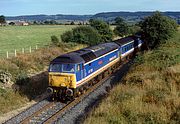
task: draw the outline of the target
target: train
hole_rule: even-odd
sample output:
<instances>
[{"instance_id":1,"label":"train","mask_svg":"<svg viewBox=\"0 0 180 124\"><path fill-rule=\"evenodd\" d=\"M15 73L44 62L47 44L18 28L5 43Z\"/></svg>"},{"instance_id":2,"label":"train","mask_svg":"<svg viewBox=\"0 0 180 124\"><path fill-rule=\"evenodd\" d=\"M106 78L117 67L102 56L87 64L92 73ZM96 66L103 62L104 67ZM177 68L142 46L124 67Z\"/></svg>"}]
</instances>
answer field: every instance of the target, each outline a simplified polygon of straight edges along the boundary
<instances>
[{"instance_id":1,"label":"train","mask_svg":"<svg viewBox=\"0 0 180 124\"><path fill-rule=\"evenodd\" d=\"M109 74L113 73L114 70L124 61L128 59L133 56L136 52L140 50L143 43L143 40L142 40L140 35L136 35L134 36L130 36L119 39L111 42L103 43L78 50L61 55L52 60L50 63L48 72L49 82L48 86L47 91L52 94L53 99L57 98L64 99L73 99L80 95L93 85L102 79Z\"/></svg>"}]
</instances>

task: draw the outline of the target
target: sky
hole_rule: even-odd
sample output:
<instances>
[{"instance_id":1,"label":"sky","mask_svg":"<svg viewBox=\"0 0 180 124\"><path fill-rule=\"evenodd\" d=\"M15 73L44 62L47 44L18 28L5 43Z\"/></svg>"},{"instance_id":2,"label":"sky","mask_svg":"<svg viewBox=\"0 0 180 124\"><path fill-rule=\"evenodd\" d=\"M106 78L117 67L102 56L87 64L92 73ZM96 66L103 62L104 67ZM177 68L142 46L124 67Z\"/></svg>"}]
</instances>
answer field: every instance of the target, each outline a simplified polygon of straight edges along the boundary
<instances>
[{"instance_id":1,"label":"sky","mask_svg":"<svg viewBox=\"0 0 180 124\"><path fill-rule=\"evenodd\" d=\"M157 11L155 10L164 11L180 11L180 0L0 0L0 15L11 16L26 15L45 14L49 15L62 14L72 14L79 15L90 14L94 14L102 12L110 12L129 11L133 12L138 11Z\"/></svg>"}]
</instances>

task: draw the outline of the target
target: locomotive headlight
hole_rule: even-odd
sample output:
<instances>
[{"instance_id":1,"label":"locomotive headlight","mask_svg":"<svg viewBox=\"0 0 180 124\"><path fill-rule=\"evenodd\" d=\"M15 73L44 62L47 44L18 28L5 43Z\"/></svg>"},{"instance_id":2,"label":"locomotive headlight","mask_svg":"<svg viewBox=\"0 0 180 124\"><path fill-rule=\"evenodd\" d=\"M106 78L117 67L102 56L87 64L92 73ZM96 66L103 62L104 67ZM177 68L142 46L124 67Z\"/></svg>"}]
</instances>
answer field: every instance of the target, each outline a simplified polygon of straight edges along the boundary
<instances>
[{"instance_id":1,"label":"locomotive headlight","mask_svg":"<svg viewBox=\"0 0 180 124\"><path fill-rule=\"evenodd\" d=\"M61 83L60 86L65 87L67 85L65 83Z\"/></svg>"}]
</instances>

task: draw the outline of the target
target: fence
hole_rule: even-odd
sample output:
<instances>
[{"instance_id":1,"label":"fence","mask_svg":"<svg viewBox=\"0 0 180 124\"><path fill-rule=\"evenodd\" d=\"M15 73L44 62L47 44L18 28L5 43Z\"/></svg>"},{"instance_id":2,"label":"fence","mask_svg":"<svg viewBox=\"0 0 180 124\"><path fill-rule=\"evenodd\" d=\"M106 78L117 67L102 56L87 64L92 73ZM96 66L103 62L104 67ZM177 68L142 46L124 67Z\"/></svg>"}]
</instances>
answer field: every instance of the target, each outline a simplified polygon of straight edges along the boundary
<instances>
[{"instance_id":1,"label":"fence","mask_svg":"<svg viewBox=\"0 0 180 124\"><path fill-rule=\"evenodd\" d=\"M4 51L0 50L0 58L7 58L16 57L18 53L19 54L32 53L33 52L40 48L46 48L50 46L50 44L42 45L38 44L34 46L25 47L17 49L7 50L2 50Z\"/></svg>"}]
</instances>

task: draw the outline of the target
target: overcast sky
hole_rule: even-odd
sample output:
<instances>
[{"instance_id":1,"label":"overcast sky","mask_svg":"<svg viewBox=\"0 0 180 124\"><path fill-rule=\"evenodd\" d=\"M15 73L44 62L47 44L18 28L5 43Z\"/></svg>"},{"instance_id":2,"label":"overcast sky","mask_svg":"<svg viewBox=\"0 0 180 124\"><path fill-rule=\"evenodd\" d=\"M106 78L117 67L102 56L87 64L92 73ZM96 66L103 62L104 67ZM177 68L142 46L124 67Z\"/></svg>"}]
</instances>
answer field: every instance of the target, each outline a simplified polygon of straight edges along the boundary
<instances>
[{"instance_id":1,"label":"overcast sky","mask_svg":"<svg viewBox=\"0 0 180 124\"><path fill-rule=\"evenodd\" d=\"M180 0L0 0L0 15L11 16L18 15L22 15L43 14L81 14L79 15L86 14L93 14L101 12L108 12L117 11L115 12L122 11L153 11L157 10L162 11L180 11Z\"/></svg>"}]
</instances>

